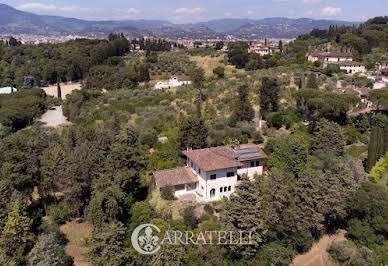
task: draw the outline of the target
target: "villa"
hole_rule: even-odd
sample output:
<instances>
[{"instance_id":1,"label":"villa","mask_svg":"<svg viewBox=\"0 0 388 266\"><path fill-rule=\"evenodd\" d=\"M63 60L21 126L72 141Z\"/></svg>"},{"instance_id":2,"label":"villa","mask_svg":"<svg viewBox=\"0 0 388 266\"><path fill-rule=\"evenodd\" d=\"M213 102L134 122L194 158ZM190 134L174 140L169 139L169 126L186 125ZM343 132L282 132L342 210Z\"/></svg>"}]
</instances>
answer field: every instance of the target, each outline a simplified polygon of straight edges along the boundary
<instances>
[{"instance_id":1,"label":"villa","mask_svg":"<svg viewBox=\"0 0 388 266\"><path fill-rule=\"evenodd\" d=\"M239 147L235 149L228 146L210 148L184 151L183 153L187 159L186 166L167 170L155 171L153 174L156 187L160 188L167 185L173 186L175 190L175 195L178 199L183 198L191 198L192 200L206 202L220 200L224 197L229 197L235 190L242 176L247 175L251 180L256 174L261 175L264 170L264 160L267 156L258 146L252 146L244 148Z\"/></svg>"},{"instance_id":2,"label":"villa","mask_svg":"<svg viewBox=\"0 0 388 266\"><path fill-rule=\"evenodd\" d=\"M333 65L338 66L341 70L345 70L347 74L362 73L366 72L366 68L365 67L362 63L354 61L340 61L338 62L332 62L324 63L323 66L326 67L329 65Z\"/></svg>"},{"instance_id":3,"label":"villa","mask_svg":"<svg viewBox=\"0 0 388 266\"><path fill-rule=\"evenodd\" d=\"M311 62L319 61L322 63L334 62L351 61L353 60L353 57L351 53L343 53L330 52L326 53L315 53L311 54L308 56L308 60Z\"/></svg>"},{"instance_id":4,"label":"villa","mask_svg":"<svg viewBox=\"0 0 388 266\"><path fill-rule=\"evenodd\" d=\"M171 88L178 87L184 85L188 85L192 83L190 79L187 77L180 78L180 79L176 76L171 76L169 80L169 81L156 80L155 83L155 89Z\"/></svg>"}]
</instances>

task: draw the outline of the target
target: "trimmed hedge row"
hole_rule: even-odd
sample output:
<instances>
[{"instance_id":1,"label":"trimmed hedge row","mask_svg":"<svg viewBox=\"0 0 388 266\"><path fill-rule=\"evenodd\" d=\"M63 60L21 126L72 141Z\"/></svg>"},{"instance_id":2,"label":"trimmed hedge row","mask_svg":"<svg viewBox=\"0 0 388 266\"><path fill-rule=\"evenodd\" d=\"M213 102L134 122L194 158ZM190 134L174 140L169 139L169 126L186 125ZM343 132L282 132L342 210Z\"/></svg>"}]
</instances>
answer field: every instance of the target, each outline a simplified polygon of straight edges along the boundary
<instances>
[{"instance_id":1,"label":"trimmed hedge row","mask_svg":"<svg viewBox=\"0 0 388 266\"><path fill-rule=\"evenodd\" d=\"M377 181L381 179L384 174L388 169L388 152L383 158L383 159L379 161L371 171L369 175L369 178L374 179L372 180Z\"/></svg>"}]
</instances>

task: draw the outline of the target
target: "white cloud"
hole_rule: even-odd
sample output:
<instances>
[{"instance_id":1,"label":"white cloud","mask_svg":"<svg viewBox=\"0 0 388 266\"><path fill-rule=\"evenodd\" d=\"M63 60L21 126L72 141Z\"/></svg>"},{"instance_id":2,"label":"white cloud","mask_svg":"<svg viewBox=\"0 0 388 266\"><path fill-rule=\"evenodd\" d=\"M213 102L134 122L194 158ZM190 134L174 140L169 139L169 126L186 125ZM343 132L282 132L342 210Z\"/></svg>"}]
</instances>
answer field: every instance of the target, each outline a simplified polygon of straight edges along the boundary
<instances>
[{"instance_id":1,"label":"white cloud","mask_svg":"<svg viewBox=\"0 0 388 266\"><path fill-rule=\"evenodd\" d=\"M251 15L255 13L256 12L252 10L248 10L247 13L249 15Z\"/></svg>"},{"instance_id":2,"label":"white cloud","mask_svg":"<svg viewBox=\"0 0 388 266\"><path fill-rule=\"evenodd\" d=\"M204 11L204 9L202 8L196 7L198 8L180 8L175 10L175 13L180 14L194 14L203 13Z\"/></svg>"},{"instance_id":3,"label":"white cloud","mask_svg":"<svg viewBox=\"0 0 388 266\"><path fill-rule=\"evenodd\" d=\"M341 8L332 7L328 6L328 7L323 8L321 12L321 15L332 16L340 14L342 10L341 9Z\"/></svg>"},{"instance_id":4,"label":"white cloud","mask_svg":"<svg viewBox=\"0 0 388 266\"><path fill-rule=\"evenodd\" d=\"M272 0L272 2L288 2L288 0Z\"/></svg>"},{"instance_id":5,"label":"white cloud","mask_svg":"<svg viewBox=\"0 0 388 266\"><path fill-rule=\"evenodd\" d=\"M302 3L310 4L319 3L323 2L325 0L302 0Z\"/></svg>"},{"instance_id":6,"label":"white cloud","mask_svg":"<svg viewBox=\"0 0 388 266\"><path fill-rule=\"evenodd\" d=\"M17 7L18 9L28 11L50 11L55 10L58 8L54 5L48 5L41 3L27 3L22 5L21 5Z\"/></svg>"},{"instance_id":7,"label":"white cloud","mask_svg":"<svg viewBox=\"0 0 388 266\"><path fill-rule=\"evenodd\" d=\"M226 12L224 15L229 17L230 16L233 14L230 12Z\"/></svg>"},{"instance_id":8,"label":"white cloud","mask_svg":"<svg viewBox=\"0 0 388 266\"><path fill-rule=\"evenodd\" d=\"M307 12L306 10L304 14L309 16L313 15L313 11L312 10L308 10Z\"/></svg>"},{"instance_id":9,"label":"white cloud","mask_svg":"<svg viewBox=\"0 0 388 266\"><path fill-rule=\"evenodd\" d=\"M129 13L136 14L140 13L140 10L134 8L130 8L126 11Z\"/></svg>"}]
</instances>

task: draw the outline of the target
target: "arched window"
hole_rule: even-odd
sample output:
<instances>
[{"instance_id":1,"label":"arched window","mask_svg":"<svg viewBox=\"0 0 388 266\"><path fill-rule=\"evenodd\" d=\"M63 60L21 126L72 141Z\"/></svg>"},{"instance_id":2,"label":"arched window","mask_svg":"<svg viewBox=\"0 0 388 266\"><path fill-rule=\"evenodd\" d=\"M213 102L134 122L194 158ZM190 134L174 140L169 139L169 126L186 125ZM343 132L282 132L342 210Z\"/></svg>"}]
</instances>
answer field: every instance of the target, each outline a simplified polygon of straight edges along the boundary
<instances>
[{"instance_id":1,"label":"arched window","mask_svg":"<svg viewBox=\"0 0 388 266\"><path fill-rule=\"evenodd\" d=\"M228 191L231 191L231 186L229 186L228 189Z\"/></svg>"},{"instance_id":2,"label":"arched window","mask_svg":"<svg viewBox=\"0 0 388 266\"><path fill-rule=\"evenodd\" d=\"M215 189L211 189L210 192L210 196L211 198L215 196Z\"/></svg>"},{"instance_id":3,"label":"arched window","mask_svg":"<svg viewBox=\"0 0 388 266\"><path fill-rule=\"evenodd\" d=\"M227 192L227 187L225 185L224 190L224 192Z\"/></svg>"},{"instance_id":4,"label":"arched window","mask_svg":"<svg viewBox=\"0 0 388 266\"><path fill-rule=\"evenodd\" d=\"M223 192L223 188L221 186L220 191L221 194Z\"/></svg>"}]
</instances>

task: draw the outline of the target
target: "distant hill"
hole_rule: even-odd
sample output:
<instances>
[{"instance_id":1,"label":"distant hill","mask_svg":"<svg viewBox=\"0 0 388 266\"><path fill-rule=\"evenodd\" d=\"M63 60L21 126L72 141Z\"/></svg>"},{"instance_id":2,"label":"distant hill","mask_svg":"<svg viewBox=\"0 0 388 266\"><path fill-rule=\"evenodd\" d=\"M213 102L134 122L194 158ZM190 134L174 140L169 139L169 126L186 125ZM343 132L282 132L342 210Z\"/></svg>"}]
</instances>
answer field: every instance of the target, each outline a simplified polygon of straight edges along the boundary
<instances>
[{"instance_id":1,"label":"distant hill","mask_svg":"<svg viewBox=\"0 0 388 266\"><path fill-rule=\"evenodd\" d=\"M247 19L220 19L197 23L185 24L174 24L170 22L162 20L134 20L112 21L89 21L78 19L55 16L38 15L28 12L21 11L4 4L0 4L0 34L28 34L51 35L64 35L75 34L98 37L104 37L113 32L121 32L130 37L137 37L146 36L164 38L222 38L226 35L233 35L237 38L292 38L304 33L308 33L314 28L326 29L331 25L358 25L358 22L352 22L325 20L316 20L304 18L299 19L279 18L269 18L257 20Z\"/></svg>"}]
</instances>

